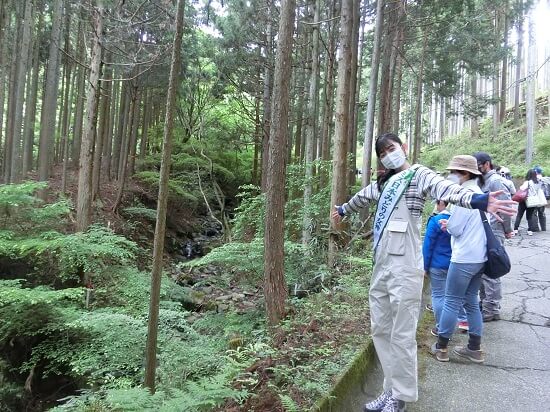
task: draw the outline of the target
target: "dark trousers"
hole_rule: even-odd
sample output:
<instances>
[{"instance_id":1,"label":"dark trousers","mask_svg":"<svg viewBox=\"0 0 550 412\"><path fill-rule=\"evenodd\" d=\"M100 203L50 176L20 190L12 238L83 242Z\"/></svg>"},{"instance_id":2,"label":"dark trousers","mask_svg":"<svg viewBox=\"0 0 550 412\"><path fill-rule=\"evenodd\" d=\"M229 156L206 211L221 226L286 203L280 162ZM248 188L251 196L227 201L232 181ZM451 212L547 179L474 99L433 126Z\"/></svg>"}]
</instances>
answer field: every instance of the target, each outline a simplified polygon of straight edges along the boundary
<instances>
[{"instance_id":1,"label":"dark trousers","mask_svg":"<svg viewBox=\"0 0 550 412\"><path fill-rule=\"evenodd\" d=\"M534 213L537 208L527 208L525 202L518 202L518 209L515 221L514 228L516 230L518 230L519 226L524 214L526 213L526 215L528 226L528 230L534 232L539 231L538 226L538 222L536 221L537 217ZM545 223L545 216L544 221Z\"/></svg>"},{"instance_id":2,"label":"dark trousers","mask_svg":"<svg viewBox=\"0 0 550 412\"><path fill-rule=\"evenodd\" d=\"M534 208L536 209L536 213L538 217L538 222L540 226L540 230L542 231L546 231L546 223L545 206L540 206L542 207ZM534 218L535 222L536 224L536 218Z\"/></svg>"}]
</instances>

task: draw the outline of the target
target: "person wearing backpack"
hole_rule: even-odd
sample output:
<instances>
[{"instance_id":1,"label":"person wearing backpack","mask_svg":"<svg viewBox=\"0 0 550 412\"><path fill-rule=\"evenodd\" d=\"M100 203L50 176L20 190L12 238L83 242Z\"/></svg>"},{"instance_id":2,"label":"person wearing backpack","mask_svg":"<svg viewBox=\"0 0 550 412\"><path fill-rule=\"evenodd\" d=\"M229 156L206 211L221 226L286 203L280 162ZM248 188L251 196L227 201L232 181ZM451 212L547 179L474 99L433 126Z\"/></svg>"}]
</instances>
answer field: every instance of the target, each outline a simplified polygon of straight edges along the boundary
<instances>
[{"instance_id":1,"label":"person wearing backpack","mask_svg":"<svg viewBox=\"0 0 550 412\"><path fill-rule=\"evenodd\" d=\"M541 188L543 192L546 199L550 199L550 178L544 177L543 174L543 169L539 166L535 166L534 169L537 175L537 179L541 184ZM546 231L546 217L545 213L546 205L536 207L536 212L541 231Z\"/></svg>"},{"instance_id":2,"label":"person wearing backpack","mask_svg":"<svg viewBox=\"0 0 550 412\"><path fill-rule=\"evenodd\" d=\"M364 412L403 412L407 402L415 402L418 398L417 351L416 330L420 309L423 281L423 263L420 232L422 211L428 196L468 208L485 209L492 214L499 212L513 215L515 202L496 199L501 192L487 194L475 193L445 179L423 165L409 165L405 154L407 147L394 133L384 133L375 140L375 151L385 169L378 179L354 195L349 202L335 206L330 218L337 220L344 216L358 212L372 203L378 203L373 223L373 266L369 299L372 339L384 373L383 392L374 400L364 405Z\"/></svg>"},{"instance_id":3,"label":"person wearing backpack","mask_svg":"<svg viewBox=\"0 0 550 412\"><path fill-rule=\"evenodd\" d=\"M456 346L452 352L475 363L484 363L484 355L481 349L483 323L478 294L487 257L487 240L482 220L478 211L455 206L450 209L450 217L439 221L442 229L447 231L451 236L452 255L447 275L444 304L440 319L438 339L431 347L431 352L439 362L449 362L448 344L455 328L460 310L465 308L469 326L469 337L467 346ZM475 157L468 155L453 156L447 168L450 172L447 179L475 193L483 193L478 185L478 179L482 178L481 173L478 169L478 162Z\"/></svg>"}]
</instances>

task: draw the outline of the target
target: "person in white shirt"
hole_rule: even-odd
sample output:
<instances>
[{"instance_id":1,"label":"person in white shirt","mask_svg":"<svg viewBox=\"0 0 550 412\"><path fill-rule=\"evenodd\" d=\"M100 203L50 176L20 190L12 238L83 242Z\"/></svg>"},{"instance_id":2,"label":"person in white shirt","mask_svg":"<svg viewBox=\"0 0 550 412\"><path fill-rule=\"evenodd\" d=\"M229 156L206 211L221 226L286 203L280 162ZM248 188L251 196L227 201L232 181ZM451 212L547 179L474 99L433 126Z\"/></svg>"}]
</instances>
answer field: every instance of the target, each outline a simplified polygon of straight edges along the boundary
<instances>
[{"instance_id":1,"label":"person in white shirt","mask_svg":"<svg viewBox=\"0 0 550 412\"><path fill-rule=\"evenodd\" d=\"M481 216L479 211L456 206L451 206L449 220L441 219L440 224L451 236L452 253L447 278L443 309L440 319L438 341L432 345L431 350L438 361L449 362L448 343L455 329L459 312L464 305L469 325L469 338L467 346L458 346L454 348L453 353L477 363L485 362L481 348L481 343L483 324L478 295L487 255L487 242ZM476 193L482 193L477 180L482 178L477 166L477 161L475 157L467 155L454 156L447 168L450 172L448 179Z\"/></svg>"}]
</instances>

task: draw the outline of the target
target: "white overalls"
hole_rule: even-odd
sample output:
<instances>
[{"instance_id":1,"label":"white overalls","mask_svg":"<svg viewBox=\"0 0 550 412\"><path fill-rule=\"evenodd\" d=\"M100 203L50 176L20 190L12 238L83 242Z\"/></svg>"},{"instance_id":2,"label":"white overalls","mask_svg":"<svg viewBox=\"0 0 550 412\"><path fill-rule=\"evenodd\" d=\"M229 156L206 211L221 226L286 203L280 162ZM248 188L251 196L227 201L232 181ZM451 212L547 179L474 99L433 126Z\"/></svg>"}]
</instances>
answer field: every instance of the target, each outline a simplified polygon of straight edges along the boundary
<instances>
[{"instance_id":1,"label":"white overalls","mask_svg":"<svg viewBox=\"0 0 550 412\"><path fill-rule=\"evenodd\" d=\"M406 402L415 402L418 398L417 369L417 353L416 330L419 315L423 281L423 267L420 232L420 220L411 215L403 195L395 207L381 236L376 252L369 296L373 342L384 372L384 391L392 390L393 396Z\"/></svg>"}]
</instances>

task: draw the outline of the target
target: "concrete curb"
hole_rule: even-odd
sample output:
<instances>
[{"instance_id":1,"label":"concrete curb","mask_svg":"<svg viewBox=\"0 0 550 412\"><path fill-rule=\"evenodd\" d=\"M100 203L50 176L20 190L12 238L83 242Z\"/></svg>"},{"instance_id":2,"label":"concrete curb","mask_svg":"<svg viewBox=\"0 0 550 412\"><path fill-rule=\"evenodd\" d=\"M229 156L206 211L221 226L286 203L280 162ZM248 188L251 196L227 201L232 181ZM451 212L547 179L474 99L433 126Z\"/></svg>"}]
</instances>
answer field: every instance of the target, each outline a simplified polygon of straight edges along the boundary
<instances>
[{"instance_id":1,"label":"concrete curb","mask_svg":"<svg viewBox=\"0 0 550 412\"><path fill-rule=\"evenodd\" d=\"M362 390L362 386L366 376L369 371L375 365L375 350L373 342L370 337L369 340L351 362L338 378L336 382L329 393L315 404L311 411L314 412L339 412L349 410L348 406L350 402L350 398L355 394Z\"/></svg>"}]
</instances>

